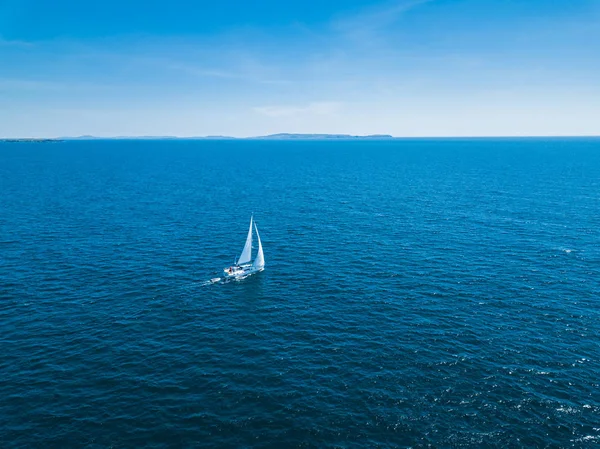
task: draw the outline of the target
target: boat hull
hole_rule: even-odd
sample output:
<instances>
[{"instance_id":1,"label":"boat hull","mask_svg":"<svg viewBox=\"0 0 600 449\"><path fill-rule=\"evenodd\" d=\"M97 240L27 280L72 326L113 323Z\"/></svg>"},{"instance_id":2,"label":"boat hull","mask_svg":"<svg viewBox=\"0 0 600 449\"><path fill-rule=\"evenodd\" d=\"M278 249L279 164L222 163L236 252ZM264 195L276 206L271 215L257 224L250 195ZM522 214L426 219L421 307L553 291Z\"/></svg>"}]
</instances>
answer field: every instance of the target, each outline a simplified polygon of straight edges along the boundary
<instances>
[{"instance_id":1,"label":"boat hull","mask_svg":"<svg viewBox=\"0 0 600 449\"><path fill-rule=\"evenodd\" d=\"M249 266L233 267L224 268L224 273L226 278L235 279L245 278L246 277L264 270L264 268L256 268L251 265L247 265Z\"/></svg>"}]
</instances>

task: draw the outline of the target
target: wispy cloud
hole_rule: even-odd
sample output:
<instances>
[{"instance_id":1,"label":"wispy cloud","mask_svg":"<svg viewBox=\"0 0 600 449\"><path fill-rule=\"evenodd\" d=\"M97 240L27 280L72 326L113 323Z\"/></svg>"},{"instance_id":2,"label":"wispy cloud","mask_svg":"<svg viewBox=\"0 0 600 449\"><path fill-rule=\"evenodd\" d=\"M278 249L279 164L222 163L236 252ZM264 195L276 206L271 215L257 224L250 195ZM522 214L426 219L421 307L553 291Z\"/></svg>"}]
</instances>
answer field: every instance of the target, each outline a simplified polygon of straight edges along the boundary
<instances>
[{"instance_id":1,"label":"wispy cloud","mask_svg":"<svg viewBox=\"0 0 600 449\"><path fill-rule=\"evenodd\" d=\"M32 80L16 79L12 79L0 78L0 90L9 90L13 91L18 90L41 90L39 89L48 90L46 89L54 90L59 89L63 86L59 83L43 81Z\"/></svg>"},{"instance_id":2,"label":"wispy cloud","mask_svg":"<svg viewBox=\"0 0 600 449\"><path fill-rule=\"evenodd\" d=\"M39 93L43 92L50 93L81 92L108 92L113 87L108 84L80 81L56 80L34 79L0 78L0 91L6 91L16 93L27 92L27 91Z\"/></svg>"},{"instance_id":3,"label":"wispy cloud","mask_svg":"<svg viewBox=\"0 0 600 449\"><path fill-rule=\"evenodd\" d=\"M225 80L234 80L252 82L262 84L288 84L288 81L277 76L274 69L268 67L256 61L248 62L247 60L230 61L231 67L217 68L208 66L196 65L192 62L171 62L163 65L163 67L169 69L185 73L189 75L206 78L217 78Z\"/></svg>"},{"instance_id":4,"label":"wispy cloud","mask_svg":"<svg viewBox=\"0 0 600 449\"><path fill-rule=\"evenodd\" d=\"M253 108L254 112L271 117L287 117L301 115L312 115L321 116L334 115L340 111L342 107L342 104L338 102L313 102L305 106L265 106Z\"/></svg>"},{"instance_id":5,"label":"wispy cloud","mask_svg":"<svg viewBox=\"0 0 600 449\"><path fill-rule=\"evenodd\" d=\"M54 81L27 79L0 78L0 90L17 91L67 91L81 86L81 83L70 83Z\"/></svg>"},{"instance_id":6,"label":"wispy cloud","mask_svg":"<svg viewBox=\"0 0 600 449\"><path fill-rule=\"evenodd\" d=\"M357 13L344 17L332 21L331 26L333 30L348 38L355 40L360 40L370 38L397 22L403 14L417 7L433 1L434 0L395 0L397 1L383 3Z\"/></svg>"},{"instance_id":7,"label":"wispy cloud","mask_svg":"<svg viewBox=\"0 0 600 449\"><path fill-rule=\"evenodd\" d=\"M0 47L32 47L35 45L31 42L19 40L8 40L1 37L0 38Z\"/></svg>"},{"instance_id":8,"label":"wispy cloud","mask_svg":"<svg viewBox=\"0 0 600 449\"><path fill-rule=\"evenodd\" d=\"M171 63L163 64L162 67L168 69L199 77L217 78L224 79L233 79L235 80L244 78L242 74L229 70L207 67L197 66L186 63L178 62L173 62Z\"/></svg>"},{"instance_id":9,"label":"wispy cloud","mask_svg":"<svg viewBox=\"0 0 600 449\"><path fill-rule=\"evenodd\" d=\"M126 66L132 69L137 68L151 73L168 72L172 75L182 75L193 78L201 78L225 80L270 85L284 85L290 83L281 74L281 70L278 66L264 61L264 55L253 54L241 48L227 48L220 52L198 49L197 53L187 54L183 52L168 55L161 51L147 48L140 48L134 49L128 48L124 51L91 48L85 53L84 57L97 63ZM197 46L202 47L203 43L198 41Z\"/></svg>"}]
</instances>

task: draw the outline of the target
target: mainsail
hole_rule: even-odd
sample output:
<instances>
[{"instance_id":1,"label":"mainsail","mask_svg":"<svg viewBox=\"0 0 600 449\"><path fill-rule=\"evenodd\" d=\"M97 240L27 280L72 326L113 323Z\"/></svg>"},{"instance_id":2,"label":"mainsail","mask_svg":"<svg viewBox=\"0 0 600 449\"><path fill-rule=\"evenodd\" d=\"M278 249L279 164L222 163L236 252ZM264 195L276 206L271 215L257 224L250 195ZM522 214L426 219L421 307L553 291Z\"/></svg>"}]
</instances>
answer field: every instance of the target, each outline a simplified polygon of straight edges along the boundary
<instances>
[{"instance_id":1,"label":"mainsail","mask_svg":"<svg viewBox=\"0 0 600 449\"><path fill-rule=\"evenodd\" d=\"M257 236L258 242L258 253L255 260L254 259L253 268L256 269L260 269L264 268L265 264L263 250L260 238L256 224L254 224Z\"/></svg>"},{"instance_id":2,"label":"mainsail","mask_svg":"<svg viewBox=\"0 0 600 449\"><path fill-rule=\"evenodd\" d=\"M237 262L238 265L244 264L250 262L252 258L251 256L252 248L252 230L253 218L251 217L250 225L246 241L242 252Z\"/></svg>"}]
</instances>

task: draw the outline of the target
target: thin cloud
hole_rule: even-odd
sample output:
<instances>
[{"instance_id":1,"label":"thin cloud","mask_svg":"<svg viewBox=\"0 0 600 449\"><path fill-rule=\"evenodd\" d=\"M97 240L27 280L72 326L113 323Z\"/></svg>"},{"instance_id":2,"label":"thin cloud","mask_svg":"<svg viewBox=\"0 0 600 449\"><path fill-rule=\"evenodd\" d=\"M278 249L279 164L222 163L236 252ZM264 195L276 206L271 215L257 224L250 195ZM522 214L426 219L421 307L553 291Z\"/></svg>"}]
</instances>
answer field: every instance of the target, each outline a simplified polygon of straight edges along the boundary
<instances>
[{"instance_id":1,"label":"thin cloud","mask_svg":"<svg viewBox=\"0 0 600 449\"><path fill-rule=\"evenodd\" d=\"M8 40L1 37L0 38L0 47L32 47L35 45L31 42L24 41L18 40Z\"/></svg>"},{"instance_id":2,"label":"thin cloud","mask_svg":"<svg viewBox=\"0 0 600 449\"><path fill-rule=\"evenodd\" d=\"M287 117L301 115L312 115L323 116L334 115L341 110L341 103L335 102L314 102L304 106L265 106L252 108L257 113L271 117Z\"/></svg>"},{"instance_id":3,"label":"thin cloud","mask_svg":"<svg viewBox=\"0 0 600 449\"><path fill-rule=\"evenodd\" d=\"M162 68L168 69L196 77L207 78L215 78L225 80L243 81L261 84L274 85L278 85L289 84L289 81L277 77L276 70L258 62L254 61L248 62L248 58L237 60L230 58L229 63L223 67L205 66L189 61L174 61L163 58L145 58L146 61L151 61ZM216 63L223 62L216 58Z\"/></svg>"},{"instance_id":4,"label":"thin cloud","mask_svg":"<svg viewBox=\"0 0 600 449\"><path fill-rule=\"evenodd\" d=\"M434 0L399 0L401 1L388 2L362 11L358 13L335 20L331 24L331 28L336 32L350 39L357 40L371 38L379 32L392 25L399 20L402 15L415 8L433 1Z\"/></svg>"},{"instance_id":5,"label":"thin cloud","mask_svg":"<svg viewBox=\"0 0 600 449\"><path fill-rule=\"evenodd\" d=\"M80 82L66 81L56 81L33 79L0 78L0 91L20 92L18 91L55 92L91 91L105 90L104 91L111 88L111 86L106 84Z\"/></svg>"},{"instance_id":6,"label":"thin cloud","mask_svg":"<svg viewBox=\"0 0 600 449\"><path fill-rule=\"evenodd\" d=\"M241 74L230 70L217 69L205 67L197 67L192 65L181 63L172 63L167 65L163 65L163 67L169 69L200 77L204 77L226 79L242 79L245 77Z\"/></svg>"},{"instance_id":7,"label":"thin cloud","mask_svg":"<svg viewBox=\"0 0 600 449\"><path fill-rule=\"evenodd\" d=\"M51 81L23 79L0 78L0 90L19 91L41 91L39 90L51 91L68 90L74 88L73 84Z\"/></svg>"}]
</instances>

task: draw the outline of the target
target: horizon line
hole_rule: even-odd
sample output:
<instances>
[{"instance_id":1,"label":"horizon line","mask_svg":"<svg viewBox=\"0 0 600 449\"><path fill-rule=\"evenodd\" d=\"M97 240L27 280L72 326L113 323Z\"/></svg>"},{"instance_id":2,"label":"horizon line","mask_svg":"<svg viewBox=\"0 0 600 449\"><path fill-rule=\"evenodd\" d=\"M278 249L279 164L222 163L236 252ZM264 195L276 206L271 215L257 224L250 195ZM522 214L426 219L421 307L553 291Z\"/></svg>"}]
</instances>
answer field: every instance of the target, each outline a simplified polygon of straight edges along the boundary
<instances>
[{"instance_id":1,"label":"horizon line","mask_svg":"<svg viewBox=\"0 0 600 449\"><path fill-rule=\"evenodd\" d=\"M193 136L173 136L169 135L159 136L144 135L106 136L83 135L77 136L43 137L0 137L0 142L15 141L55 141L78 140L397 140L420 139L500 139L523 138L600 138L600 134L585 134L575 135L571 134L517 135L452 135L430 136L423 135L419 136L395 136L388 134L369 134L361 135L330 133L278 133L274 134L241 137L221 135Z\"/></svg>"}]
</instances>

